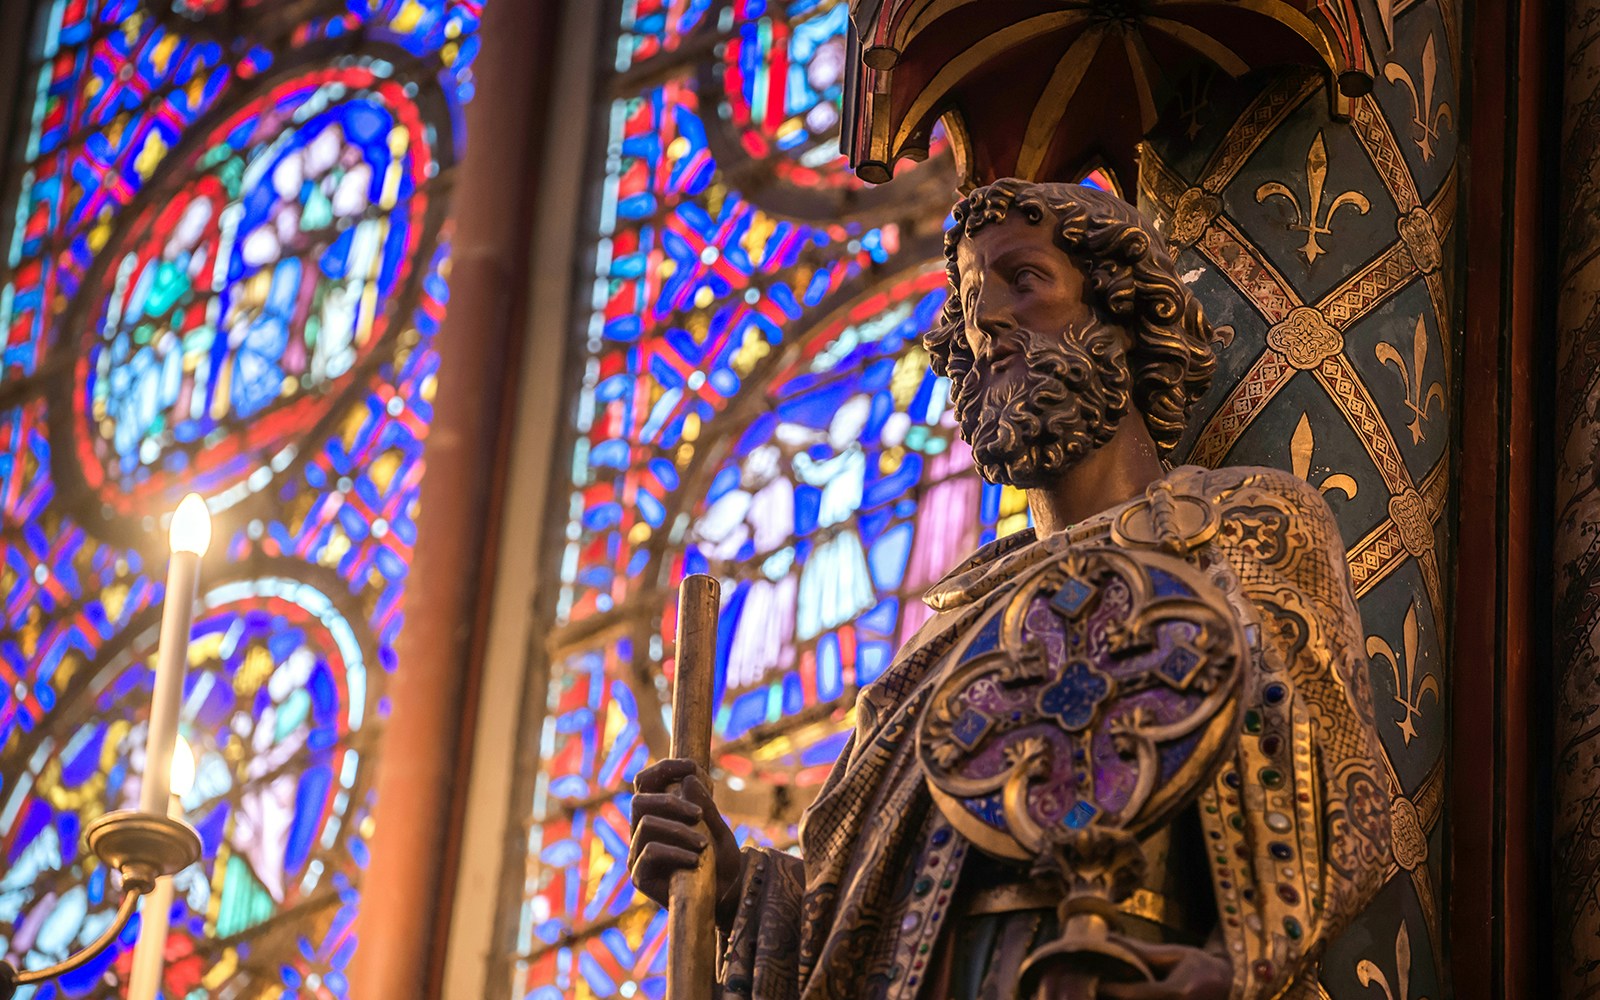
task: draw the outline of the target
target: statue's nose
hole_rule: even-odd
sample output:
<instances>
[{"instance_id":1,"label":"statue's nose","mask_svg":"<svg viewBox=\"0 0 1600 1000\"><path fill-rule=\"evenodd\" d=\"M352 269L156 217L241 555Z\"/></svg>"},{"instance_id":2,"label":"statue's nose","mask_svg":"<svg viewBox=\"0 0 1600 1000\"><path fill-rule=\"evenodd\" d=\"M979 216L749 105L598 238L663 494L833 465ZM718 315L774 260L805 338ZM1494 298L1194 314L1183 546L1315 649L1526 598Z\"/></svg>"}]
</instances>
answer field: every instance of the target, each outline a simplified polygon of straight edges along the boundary
<instances>
[{"instance_id":1,"label":"statue's nose","mask_svg":"<svg viewBox=\"0 0 1600 1000\"><path fill-rule=\"evenodd\" d=\"M1016 331L1016 323L1009 299L1001 293L986 291L978 296L974 306L973 322L988 339L1010 335Z\"/></svg>"}]
</instances>

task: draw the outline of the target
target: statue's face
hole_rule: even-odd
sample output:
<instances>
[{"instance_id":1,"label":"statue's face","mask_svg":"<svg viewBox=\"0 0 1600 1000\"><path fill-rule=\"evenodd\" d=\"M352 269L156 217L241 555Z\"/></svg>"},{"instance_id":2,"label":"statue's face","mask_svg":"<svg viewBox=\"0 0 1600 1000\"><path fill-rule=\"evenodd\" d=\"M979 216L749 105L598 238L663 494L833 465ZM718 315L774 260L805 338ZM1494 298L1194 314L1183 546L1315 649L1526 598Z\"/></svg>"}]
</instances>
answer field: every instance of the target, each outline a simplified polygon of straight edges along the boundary
<instances>
[{"instance_id":1,"label":"statue's face","mask_svg":"<svg viewBox=\"0 0 1600 1000\"><path fill-rule=\"evenodd\" d=\"M983 226L956 247L964 340L974 360L970 370L952 378L952 399L963 436L973 448L975 465L987 479L1025 489L1047 484L1111 437L1129 405L1129 377L1126 359L1127 335L1121 328L1101 322L1088 302L1085 274L1053 240L1055 220L1049 216L1035 225L1014 210L1002 221Z\"/></svg>"},{"instance_id":2,"label":"statue's face","mask_svg":"<svg viewBox=\"0 0 1600 1000\"><path fill-rule=\"evenodd\" d=\"M1015 382L1026 347L1033 341L1065 338L1071 328L1083 329L1095 318L1085 299L1085 276L1053 240L1049 221L1033 225L1014 213L1000 223L988 225L959 244L957 258L965 339L975 358L991 360L974 368L980 391L989 391Z\"/></svg>"}]
</instances>

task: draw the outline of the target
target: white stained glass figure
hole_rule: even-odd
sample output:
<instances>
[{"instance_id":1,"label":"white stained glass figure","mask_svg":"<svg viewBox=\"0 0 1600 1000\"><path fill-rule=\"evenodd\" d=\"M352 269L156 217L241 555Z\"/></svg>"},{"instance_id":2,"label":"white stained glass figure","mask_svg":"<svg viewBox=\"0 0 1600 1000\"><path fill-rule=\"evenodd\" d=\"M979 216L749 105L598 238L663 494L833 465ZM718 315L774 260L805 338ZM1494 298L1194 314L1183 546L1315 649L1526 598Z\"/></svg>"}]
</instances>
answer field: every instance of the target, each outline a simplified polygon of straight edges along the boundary
<instances>
[{"instance_id":1,"label":"white stained glass figure","mask_svg":"<svg viewBox=\"0 0 1600 1000\"><path fill-rule=\"evenodd\" d=\"M788 666L794 659L793 643L795 629L796 577L788 575L775 582L758 578L750 584L735 630L728 658L727 687L729 691L738 691L758 684L771 672Z\"/></svg>"},{"instance_id":2,"label":"white stained glass figure","mask_svg":"<svg viewBox=\"0 0 1600 1000\"><path fill-rule=\"evenodd\" d=\"M322 304L322 317L313 362L313 375L321 379L332 379L343 375L354 364L357 332L362 323L361 308L369 278L375 267L385 226L381 220L368 220L357 225L347 242L346 259L339 264L346 279L326 291Z\"/></svg>"},{"instance_id":3,"label":"white stained glass figure","mask_svg":"<svg viewBox=\"0 0 1600 1000\"><path fill-rule=\"evenodd\" d=\"M370 205L369 192L372 180L372 169L365 161L357 163L338 180L331 197L331 207L334 215L342 219L360 216Z\"/></svg>"},{"instance_id":4,"label":"white stained glass figure","mask_svg":"<svg viewBox=\"0 0 1600 1000\"><path fill-rule=\"evenodd\" d=\"M755 553L762 556L787 545L794 531L794 502L793 485L784 474L782 452L777 446L768 444L755 448L745 460L743 470L744 488L754 492L747 517L754 543Z\"/></svg>"},{"instance_id":5,"label":"white stained glass figure","mask_svg":"<svg viewBox=\"0 0 1600 1000\"><path fill-rule=\"evenodd\" d=\"M870 398L862 394L842 405L829 425L828 444L841 452L828 459L816 460L804 452L794 457L795 474L804 482L821 490L817 522L821 536L802 570L796 630L802 641L849 621L875 604L875 592L860 536L849 524L861 506L867 462L858 437L870 414ZM843 526L829 537L826 528Z\"/></svg>"},{"instance_id":6,"label":"white stained glass figure","mask_svg":"<svg viewBox=\"0 0 1600 1000\"><path fill-rule=\"evenodd\" d=\"M241 338L236 327L230 334L239 338L232 388L233 409L238 415L247 417L260 411L277 399L283 391L283 373L279 363L290 341L290 325L301 284L302 264L296 257L282 259L273 270L264 303L255 315L244 313L244 328Z\"/></svg>"},{"instance_id":7,"label":"white stained glass figure","mask_svg":"<svg viewBox=\"0 0 1600 1000\"><path fill-rule=\"evenodd\" d=\"M750 493L741 489L734 489L720 497L711 505L695 526L695 536L700 550L708 559L725 562L733 560L750 536L747 521L753 499Z\"/></svg>"},{"instance_id":8,"label":"white stained glass figure","mask_svg":"<svg viewBox=\"0 0 1600 1000\"><path fill-rule=\"evenodd\" d=\"M761 487L752 500L749 518L754 538L754 547L757 554L762 555L775 551L785 545L792 535L794 528L794 494L792 482L779 476Z\"/></svg>"}]
</instances>

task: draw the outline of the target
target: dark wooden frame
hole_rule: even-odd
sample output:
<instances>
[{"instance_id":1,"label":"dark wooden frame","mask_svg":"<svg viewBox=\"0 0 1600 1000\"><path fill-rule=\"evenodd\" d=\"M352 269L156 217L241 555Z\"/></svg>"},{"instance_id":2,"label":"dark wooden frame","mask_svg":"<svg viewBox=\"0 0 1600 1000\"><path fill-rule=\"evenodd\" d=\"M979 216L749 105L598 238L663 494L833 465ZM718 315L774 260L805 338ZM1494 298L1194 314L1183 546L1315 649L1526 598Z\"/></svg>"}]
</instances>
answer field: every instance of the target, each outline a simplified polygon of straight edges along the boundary
<instances>
[{"instance_id":1,"label":"dark wooden frame","mask_svg":"<svg viewBox=\"0 0 1600 1000\"><path fill-rule=\"evenodd\" d=\"M1459 431L1458 516L1453 658L1451 768L1448 844L1449 952L1454 996L1468 999L1551 995L1548 897L1548 789L1538 776L1548 771L1550 554L1549 435L1553 389L1554 301L1541 278L1553 273L1555 191L1561 60L1560 8L1546 0L1479 0L1468 7L1468 172L1465 209L1465 334Z\"/></svg>"}]
</instances>

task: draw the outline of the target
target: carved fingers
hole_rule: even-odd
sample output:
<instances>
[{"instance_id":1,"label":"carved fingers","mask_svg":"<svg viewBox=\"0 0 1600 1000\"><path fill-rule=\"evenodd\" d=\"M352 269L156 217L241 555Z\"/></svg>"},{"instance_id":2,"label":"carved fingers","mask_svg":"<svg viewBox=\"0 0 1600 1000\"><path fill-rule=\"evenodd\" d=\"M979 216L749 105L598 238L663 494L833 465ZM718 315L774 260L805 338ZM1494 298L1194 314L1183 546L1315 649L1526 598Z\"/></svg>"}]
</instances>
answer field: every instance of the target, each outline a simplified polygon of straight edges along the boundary
<instances>
[{"instance_id":1,"label":"carved fingers","mask_svg":"<svg viewBox=\"0 0 1600 1000\"><path fill-rule=\"evenodd\" d=\"M634 884L646 896L661 905L667 905L671 875L678 871L693 869L698 863L701 854L710 843L709 838L690 825L658 815L645 815L641 817L636 814L630 851L629 864ZM658 797L672 800L671 795Z\"/></svg>"},{"instance_id":2,"label":"carved fingers","mask_svg":"<svg viewBox=\"0 0 1600 1000\"><path fill-rule=\"evenodd\" d=\"M666 792L670 786L695 773L697 767L691 759L672 758L660 761L641 770L634 780L636 793L659 793Z\"/></svg>"},{"instance_id":3,"label":"carved fingers","mask_svg":"<svg viewBox=\"0 0 1600 1000\"><path fill-rule=\"evenodd\" d=\"M737 902L743 864L736 838L715 805L708 778L691 760L667 759L645 769L635 778L636 793L632 800L632 833L628 865L634 885L648 898L663 906L667 905L674 873L695 868L706 849L712 847L717 876L720 924L731 920L727 901Z\"/></svg>"}]
</instances>

